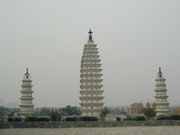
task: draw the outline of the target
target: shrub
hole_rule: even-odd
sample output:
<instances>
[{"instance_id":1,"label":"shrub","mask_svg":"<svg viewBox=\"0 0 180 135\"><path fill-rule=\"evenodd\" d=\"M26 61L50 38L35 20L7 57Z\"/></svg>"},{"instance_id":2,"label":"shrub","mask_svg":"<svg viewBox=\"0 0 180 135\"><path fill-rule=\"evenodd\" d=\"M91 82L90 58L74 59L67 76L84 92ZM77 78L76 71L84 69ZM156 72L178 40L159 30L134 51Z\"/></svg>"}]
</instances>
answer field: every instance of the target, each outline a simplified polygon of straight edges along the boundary
<instances>
[{"instance_id":1,"label":"shrub","mask_svg":"<svg viewBox=\"0 0 180 135\"><path fill-rule=\"evenodd\" d=\"M123 120L135 120L131 117L127 117Z\"/></svg>"},{"instance_id":2,"label":"shrub","mask_svg":"<svg viewBox=\"0 0 180 135\"><path fill-rule=\"evenodd\" d=\"M23 120L19 117L16 118L15 117L13 121L18 122L22 121Z\"/></svg>"},{"instance_id":3,"label":"shrub","mask_svg":"<svg viewBox=\"0 0 180 135\"><path fill-rule=\"evenodd\" d=\"M138 116L133 119L136 121L145 121L146 120L144 116Z\"/></svg>"},{"instance_id":4,"label":"shrub","mask_svg":"<svg viewBox=\"0 0 180 135\"><path fill-rule=\"evenodd\" d=\"M39 118L37 117L28 117L24 120L27 121L39 121Z\"/></svg>"},{"instance_id":5,"label":"shrub","mask_svg":"<svg viewBox=\"0 0 180 135\"><path fill-rule=\"evenodd\" d=\"M174 115L170 116L161 116L157 117L157 120L180 120L180 115Z\"/></svg>"},{"instance_id":6,"label":"shrub","mask_svg":"<svg viewBox=\"0 0 180 135\"><path fill-rule=\"evenodd\" d=\"M41 117L40 116L39 121L49 122L50 119L47 117Z\"/></svg>"},{"instance_id":7,"label":"shrub","mask_svg":"<svg viewBox=\"0 0 180 135\"><path fill-rule=\"evenodd\" d=\"M12 122L13 120L14 119L10 117L9 119L8 117L8 122Z\"/></svg>"},{"instance_id":8,"label":"shrub","mask_svg":"<svg viewBox=\"0 0 180 135\"><path fill-rule=\"evenodd\" d=\"M116 116L116 121L121 121L121 118L117 117Z\"/></svg>"},{"instance_id":9,"label":"shrub","mask_svg":"<svg viewBox=\"0 0 180 135\"><path fill-rule=\"evenodd\" d=\"M80 120L83 121L97 121L99 120L95 117L80 117Z\"/></svg>"},{"instance_id":10,"label":"shrub","mask_svg":"<svg viewBox=\"0 0 180 135\"><path fill-rule=\"evenodd\" d=\"M39 121L43 121L48 122L49 120L49 118L47 117L28 117L24 120L27 121L35 121L35 122Z\"/></svg>"},{"instance_id":11,"label":"shrub","mask_svg":"<svg viewBox=\"0 0 180 135\"><path fill-rule=\"evenodd\" d=\"M145 121L146 120L144 116L138 116L134 118L130 117L125 118L124 120L133 121Z\"/></svg>"},{"instance_id":12,"label":"shrub","mask_svg":"<svg viewBox=\"0 0 180 135\"><path fill-rule=\"evenodd\" d=\"M161 116L157 117L157 120L171 120L172 118L168 116Z\"/></svg>"},{"instance_id":13,"label":"shrub","mask_svg":"<svg viewBox=\"0 0 180 135\"><path fill-rule=\"evenodd\" d=\"M180 115L173 115L171 116L170 116L172 120L180 120Z\"/></svg>"},{"instance_id":14,"label":"shrub","mask_svg":"<svg viewBox=\"0 0 180 135\"><path fill-rule=\"evenodd\" d=\"M68 117L64 120L69 121L78 121L79 120L78 117Z\"/></svg>"},{"instance_id":15,"label":"shrub","mask_svg":"<svg viewBox=\"0 0 180 135\"><path fill-rule=\"evenodd\" d=\"M8 122L19 122L23 120L19 117L15 117L15 118L10 117L9 119L8 117Z\"/></svg>"}]
</instances>

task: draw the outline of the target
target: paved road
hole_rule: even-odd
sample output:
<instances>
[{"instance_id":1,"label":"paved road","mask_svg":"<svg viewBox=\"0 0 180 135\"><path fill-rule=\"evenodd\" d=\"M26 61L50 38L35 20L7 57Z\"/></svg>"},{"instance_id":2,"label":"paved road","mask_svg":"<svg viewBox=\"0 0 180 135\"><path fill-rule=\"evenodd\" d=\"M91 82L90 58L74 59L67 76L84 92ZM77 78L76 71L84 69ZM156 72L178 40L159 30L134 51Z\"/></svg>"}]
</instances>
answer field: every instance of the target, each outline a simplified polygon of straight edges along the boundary
<instances>
[{"instance_id":1,"label":"paved road","mask_svg":"<svg viewBox=\"0 0 180 135\"><path fill-rule=\"evenodd\" d=\"M48 129L46 128L42 128L16 129L0 129L0 135L180 135L180 126L171 126L165 127L159 126L161 127L124 127L106 128L57 128L53 129L53 128Z\"/></svg>"}]
</instances>

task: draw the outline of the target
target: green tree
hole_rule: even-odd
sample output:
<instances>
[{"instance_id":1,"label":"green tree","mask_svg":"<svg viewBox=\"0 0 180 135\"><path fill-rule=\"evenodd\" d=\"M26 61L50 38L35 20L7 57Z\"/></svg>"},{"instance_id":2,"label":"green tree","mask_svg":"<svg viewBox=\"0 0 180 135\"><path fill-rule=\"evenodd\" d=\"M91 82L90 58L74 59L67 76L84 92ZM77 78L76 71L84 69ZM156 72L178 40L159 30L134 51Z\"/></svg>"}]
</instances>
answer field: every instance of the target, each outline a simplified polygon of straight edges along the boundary
<instances>
[{"instance_id":1,"label":"green tree","mask_svg":"<svg viewBox=\"0 0 180 135\"><path fill-rule=\"evenodd\" d=\"M50 116L51 114L51 109L49 108L44 107L42 108L37 112L35 112L34 116Z\"/></svg>"},{"instance_id":2,"label":"green tree","mask_svg":"<svg viewBox=\"0 0 180 135\"><path fill-rule=\"evenodd\" d=\"M148 118L156 117L155 116L155 111L151 108L147 108L149 109L144 109L143 112L146 116Z\"/></svg>"},{"instance_id":3,"label":"green tree","mask_svg":"<svg viewBox=\"0 0 180 135\"><path fill-rule=\"evenodd\" d=\"M57 121L58 119L58 112L54 110L52 110L50 116L51 120L53 121Z\"/></svg>"},{"instance_id":4,"label":"green tree","mask_svg":"<svg viewBox=\"0 0 180 135\"><path fill-rule=\"evenodd\" d=\"M107 107L105 107L101 110L100 115L101 119L104 120L105 120L105 118L107 115L108 113L109 115L110 111Z\"/></svg>"},{"instance_id":5,"label":"green tree","mask_svg":"<svg viewBox=\"0 0 180 135\"><path fill-rule=\"evenodd\" d=\"M5 109L2 107L0 107L0 116L4 116L5 114Z\"/></svg>"},{"instance_id":6,"label":"green tree","mask_svg":"<svg viewBox=\"0 0 180 135\"><path fill-rule=\"evenodd\" d=\"M81 113L79 108L75 106L73 107L72 107L70 105L66 106L66 107L59 110L59 113L60 111L63 116L74 115L80 115Z\"/></svg>"}]
</instances>

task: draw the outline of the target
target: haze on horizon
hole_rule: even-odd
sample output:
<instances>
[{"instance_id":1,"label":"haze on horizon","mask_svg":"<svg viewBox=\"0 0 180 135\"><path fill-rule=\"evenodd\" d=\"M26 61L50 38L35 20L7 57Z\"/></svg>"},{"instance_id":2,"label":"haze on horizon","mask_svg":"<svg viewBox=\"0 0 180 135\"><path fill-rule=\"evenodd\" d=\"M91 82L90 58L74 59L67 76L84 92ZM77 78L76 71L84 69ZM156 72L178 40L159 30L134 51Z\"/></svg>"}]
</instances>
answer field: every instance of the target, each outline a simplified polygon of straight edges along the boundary
<instances>
[{"instance_id":1,"label":"haze on horizon","mask_svg":"<svg viewBox=\"0 0 180 135\"><path fill-rule=\"evenodd\" d=\"M179 60L180 56L180 0L150 0L97 0L31 0L27 1L19 0L0 0L0 78L1 82L0 89L0 99L4 99L7 102L11 102L20 103L21 89L22 79L26 68L28 67L33 80L33 94L35 107L51 106L52 107L60 107L68 105L74 105L79 106L80 65L81 58L83 51L84 45L87 41L89 28L92 29L94 39L98 46L102 62L104 85L103 89L105 98L104 101L106 106L119 106L128 105L135 102L151 102L155 101L154 97L155 81L156 75L160 66L166 79L167 88L168 102L172 105L180 105L180 64Z\"/></svg>"}]
</instances>

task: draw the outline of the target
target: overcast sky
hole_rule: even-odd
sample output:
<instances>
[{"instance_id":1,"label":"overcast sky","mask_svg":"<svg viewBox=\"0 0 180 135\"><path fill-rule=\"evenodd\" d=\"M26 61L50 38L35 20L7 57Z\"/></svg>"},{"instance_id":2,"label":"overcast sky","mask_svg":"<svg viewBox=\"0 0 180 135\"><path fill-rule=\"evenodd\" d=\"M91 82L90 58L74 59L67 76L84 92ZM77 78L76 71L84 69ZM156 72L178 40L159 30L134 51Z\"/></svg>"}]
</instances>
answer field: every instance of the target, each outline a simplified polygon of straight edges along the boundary
<instances>
[{"instance_id":1,"label":"overcast sky","mask_svg":"<svg viewBox=\"0 0 180 135\"><path fill-rule=\"evenodd\" d=\"M84 45L88 39L88 31L90 27L94 33L93 35L95 41L98 45L100 56L102 60L104 92L105 99L104 100L106 106L119 106L128 105L135 102L153 102L155 94L154 89L156 75L160 66L166 78L168 99L171 105L180 105L180 11L180 0L0 0L0 93L0 99L4 99L7 102L11 102L20 103L21 89L22 79L26 68L28 67L33 80L33 94L35 107L51 106L56 107L62 107L68 105L74 105L79 106L80 76L80 63Z\"/></svg>"}]
</instances>

